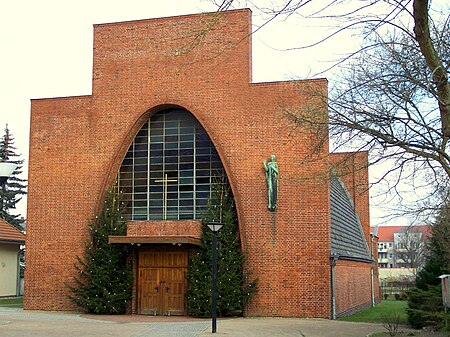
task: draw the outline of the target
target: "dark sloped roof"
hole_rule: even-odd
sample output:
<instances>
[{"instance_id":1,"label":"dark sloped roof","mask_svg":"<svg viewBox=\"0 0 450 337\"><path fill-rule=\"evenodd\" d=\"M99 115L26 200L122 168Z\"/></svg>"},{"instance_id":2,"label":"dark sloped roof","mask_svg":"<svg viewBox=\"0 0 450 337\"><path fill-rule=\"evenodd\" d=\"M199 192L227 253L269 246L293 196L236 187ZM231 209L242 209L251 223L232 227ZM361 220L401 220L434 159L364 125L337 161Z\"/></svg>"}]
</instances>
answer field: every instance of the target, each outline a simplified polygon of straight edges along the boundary
<instances>
[{"instance_id":1,"label":"dark sloped roof","mask_svg":"<svg viewBox=\"0 0 450 337\"><path fill-rule=\"evenodd\" d=\"M25 244L25 235L13 226L2 219L0 217L0 242L14 243L21 244Z\"/></svg>"},{"instance_id":2,"label":"dark sloped roof","mask_svg":"<svg viewBox=\"0 0 450 337\"><path fill-rule=\"evenodd\" d=\"M332 254L338 254L340 258L359 260L371 260L368 246L366 241L364 235L360 221L355 209L352 199L340 178L332 173L330 180L330 196L331 218L331 250Z\"/></svg>"}]
</instances>

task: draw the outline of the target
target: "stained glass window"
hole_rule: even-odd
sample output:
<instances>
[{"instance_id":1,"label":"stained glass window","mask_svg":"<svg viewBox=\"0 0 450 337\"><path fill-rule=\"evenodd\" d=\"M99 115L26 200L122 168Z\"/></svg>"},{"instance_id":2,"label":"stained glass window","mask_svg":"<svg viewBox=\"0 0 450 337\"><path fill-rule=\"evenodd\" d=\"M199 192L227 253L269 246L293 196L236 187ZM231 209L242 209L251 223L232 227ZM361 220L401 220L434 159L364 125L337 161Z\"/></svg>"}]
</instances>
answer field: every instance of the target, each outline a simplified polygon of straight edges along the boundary
<instances>
[{"instance_id":1,"label":"stained glass window","mask_svg":"<svg viewBox=\"0 0 450 337\"><path fill-rule=\"evenodd\" d=\"M126 215L129 220L165 220L200 219L206 209L211 190L211 185L216 177L224 175L223 167L215 148L206 132L192 114L185 110L177 109L171 109L162 111L154 115L145 123L137 134L122 162L117 179L119 188L123 194L123 200L126 205Z\"/></svg>"}]
</instances>

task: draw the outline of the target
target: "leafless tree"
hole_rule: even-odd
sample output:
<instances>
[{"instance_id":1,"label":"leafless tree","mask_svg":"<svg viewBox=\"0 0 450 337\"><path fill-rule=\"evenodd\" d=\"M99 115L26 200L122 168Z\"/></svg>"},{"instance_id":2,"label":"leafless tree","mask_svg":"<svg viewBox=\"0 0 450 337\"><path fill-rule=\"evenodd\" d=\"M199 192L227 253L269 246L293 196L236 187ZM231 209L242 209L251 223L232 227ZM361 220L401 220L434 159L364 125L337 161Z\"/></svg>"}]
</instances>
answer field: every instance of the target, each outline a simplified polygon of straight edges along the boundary
<instances>
[{"instance_id":1,"label":"leafless tree","mask_svg":"<svg viewBox=\"0 0 450 337\"><path fill-rule=\"evenodd\" d=\"M386 167L385 173L380 179L388 178L391 187L397 194L401 194L402 181L406 181L420 191L431 185L436 188L428 189L428 193L422 195L421 203L415 205L427 208L433 204L425 202L441 188L448 185L450 174L450 162L447 127L443 111L439 106L440 99L438 91L430 79L433 75L421 54L419 45L405 30L381 36L377 35L367 44L372 47L361 50L351 61L341 65L342 77L335 83L329 104L330 137L334 140L337 149L343 148L368 149L374 162L388 161L390 165ZM434 35L441 35L440 45L446 46L444 57L449 57L450 30L445 26L446 32L436 30Z\"/></svg>"},{"instance_id":2,"label":"leafless tree","mask_svg":"<svg viewBox=\"0 0 450 337\"><path fill-rule=\"evenodd\" d=\"M409 226L404 229L404 231L393 234L398 236L397 240L394 239L395 244L394 251L396 263L397 265L394 267L416 268L420 268L423 264L425 260L426 250L426 243L427 233L423 233L419 226Z\"/></svg>"},{"instance_id":3,"label":"leafless tree","mask_svg":"<svg viewBox=\"0 0 450 337\"><path fill-rule=\"evenodd\" d=\"M333 0L278 0L266 1L267 6L263 7L262 2L230 0L216 1L219 10L248 6L266 18L257 30L281 18L285 20L296 18L315 20L327 18L334 30L324 30L326 36L307 46L298 46L298 49L316 46L328 39L339 37L340 33L352 31L361 41L360 47L335 62L324 71L334 68L336 73L330 86L330 93L327 102L329 109L329 120L317 122L311 111L286 111L286 116L301 125L326 123L329 130L333 151L348 150L370 150L372 163L388 162L380 179L388 182L388 189L401 196L404 183L409 184L412 190L426 189L427 193L418 195L414 210L434 209L438 195L449 195L436 192L449 189L450 171L449 139L450 135L450 86L448 77L450 58L450 35L448 6L437 12L428 0L359 0L355 1Z\"/></svg>"}]
</instances>

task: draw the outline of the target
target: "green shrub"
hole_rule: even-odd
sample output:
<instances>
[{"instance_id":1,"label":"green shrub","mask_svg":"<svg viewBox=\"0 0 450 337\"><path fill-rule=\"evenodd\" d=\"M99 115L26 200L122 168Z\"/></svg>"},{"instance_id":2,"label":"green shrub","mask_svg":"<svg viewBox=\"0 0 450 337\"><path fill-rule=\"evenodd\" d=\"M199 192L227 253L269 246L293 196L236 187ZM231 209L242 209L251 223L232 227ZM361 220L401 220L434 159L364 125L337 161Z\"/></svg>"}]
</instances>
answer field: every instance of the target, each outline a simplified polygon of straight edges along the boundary
<instances>
[{"instance_id":1,"label":"green shrub","mask_svg":"<svg viewBox=\"0 0 450 337\"><path fill-rule=\"evenodd\" d=\"M436 286L429 286L428 290L424 290L416 288L409 291L409 296L408 307L412 309L416 309L428 311L435 312L443 311L443 307L441 294L441 286L440 285Z\"/></svg>"},{"instance_id":2,"label":"green shrub","mask_svg":"<svg viewBox=\"0 0 450 337\"><path fill-rule=\"evenodd\" d=\"M421 310L413 309L407 309L408 321L412 328L417 329L421 329L424 327L434 327L437 329L444 325L445 321L444 314L437 312L429 312Z\"/></svg>"},{"instance_id":3,"label":"green shrub","mask_svg":"<svg viewBox=\"0 0 450 337\"><path fill-rule=\"evenodd\" d=\"M409 325L416 329L420 329L427 326L441 327L444 322L444 316L443 312L444 308L442 303L441 292L441 286L429 286L428 290L424 290L416 288L412 289L409 293L408 306L407 312Z\"/></svg>"}]
</instances>

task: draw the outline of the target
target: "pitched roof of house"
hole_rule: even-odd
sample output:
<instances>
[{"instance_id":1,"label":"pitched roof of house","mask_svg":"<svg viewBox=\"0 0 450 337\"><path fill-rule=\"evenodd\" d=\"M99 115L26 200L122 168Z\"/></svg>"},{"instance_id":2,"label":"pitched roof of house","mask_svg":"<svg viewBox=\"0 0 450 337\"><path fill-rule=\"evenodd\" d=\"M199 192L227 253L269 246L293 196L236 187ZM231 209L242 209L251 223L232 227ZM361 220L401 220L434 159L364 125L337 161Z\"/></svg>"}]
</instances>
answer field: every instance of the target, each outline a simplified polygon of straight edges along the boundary
<instances>
[{"instance_id":1,"label":"pitched roof of house","mask_svg":"<svg viewBox=\"0 0 450 337\"><path fill-rule=\"evenodd\" d=\"M357 214L351 197L344 185L342 181L338 176L331 174L330 183L331 229L331 253L338 254L340 258L360 260L370 260L371 258L368 247L359 218Z\"/></svg>"},{"instance_id":2,"label":"pitched roof of house","mask_svg":"<svg viewBox=\"0 0 450 337\"><path fill-rule=\"evenodd\" d=\"M378 241L381 242L385 242L385 241L389 242L394 241L394 233L403 227L404 226L378 226L376 227L377 229L375 234L378 238Z\"/></svg>"},{"instance_id":3,"label":"pitched roof of house","mask_svg":"<svg viewBox=\"0 0 450 337\"><path fill-rule=\"evenodd\" d=\"M13 243L21 244L25 244L25 235L13 226L1 218L0 219L0 242Z\"/></svg>"},{"instance_id":4,"label":"pitched roof of house","mask_svg":"<svg viewBox=\"0 0 450 337\"><path fill-rule=\"evenodd\" d=\"M380 242L394 242L394 234L404 232L409 229L418 230L416 231L421 231L424 236L427 237L430 235L431 225L417 225L415 226L381 226L371 227L371 231L377 236Z\"/></svg>"}]
</instances>

